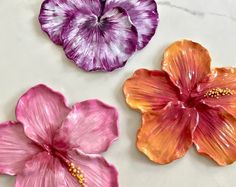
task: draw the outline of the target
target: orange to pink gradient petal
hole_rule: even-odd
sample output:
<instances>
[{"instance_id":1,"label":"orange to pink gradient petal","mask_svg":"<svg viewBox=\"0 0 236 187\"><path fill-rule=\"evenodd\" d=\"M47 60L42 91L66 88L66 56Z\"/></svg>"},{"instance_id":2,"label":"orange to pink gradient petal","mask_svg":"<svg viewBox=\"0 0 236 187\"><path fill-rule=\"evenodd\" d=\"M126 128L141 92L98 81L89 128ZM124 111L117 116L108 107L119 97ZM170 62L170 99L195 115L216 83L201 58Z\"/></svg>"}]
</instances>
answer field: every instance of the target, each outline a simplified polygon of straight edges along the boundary
<instances>
[{"instance_id":1,"label":"orange to pink gradient petal","mask_svg":"<svg viewBox=\"0 0 236 187\"><path fill-rule=\"evenodd\" d=\"M205 83L199 84L198 88L198 92L200 92L203 96L208 91L215 88L225 89L226 88L230 90L232 94L222 96L217 98L205 97L203 100L204 103L208 105L213 107L218 106L223 108L228 112L233 115L236 116L236 68L215 68L207 78Z\"/></svg>"},{"instance_id":2,"label":"orange to pink gradient petal","mask_svg":"<svg viewBox=\"0 0 236 187\"><path fill-rule=\"evenodd\" d=\"M142 152L151 160L160 164L166 164L184 156L190 146L194 143L199 153L206 155L211 158L219 165L227 165L236 161L236 68L220 68L210 69L211 58L207 50L199 44L188 40L182 40L174 43L166 49L162 63L162 71L151 71L143 69L137 70L132 77L125 82L124 86L124 90L126 101L130 107L141 110L142 116L142 126L137 135L137 147Z\"/></svg>"},{"instance_id":3,"label":"orange to pink gradient petal","mask_svg":"<svg viewBox=\"0 0 236 187\"><path fill-rule=\"evenodd\" d=\"M192 133L197 123L198 118L196 110L192 109L184 109L180 106L174 105L170 102L166 107L155 114L144 114L142 120L142 126L138 133L137 140L137 146L139 150L148 156L150 160L160 164L166 164L184 156L187 151L192 144Z\"/></svg>"},{"instance_id":4,"label":"orange to pink gradient petal","mask_svg":"<svg viewBox=\"0 0 236 187\"><path fill-rule=\"evenodd\" d=\"M208 52L204 47L197 43L187 40L181 40L183 41L178 41L174 43L169 47L165 50L164 57L162 64L162 69L167 72L170 78L175 85L180 88L184 95L188 95L188 94L210 71L210 66L211 60L210 56Z\"/></svg>"},{"instance_id":5,"label":"orange to pink gradient petal","mask_svg":"<svg viewBox=\"0 0 236 187\"><path fill-rule=\"evenodd\" d=\"M141 69L136 71L132 77L126 81L123 88L127 103L132 107L132 108L141 110L143 112L153 112L158 110L164 107L168 102L173 101L177 101L178 99L178 89L173 85L169 79L168 75L164 72L160 71L150 71L145 69Z\"/></svg>"},{"instance_id":6,"label":"orange to pink gradient petal","mask_svg":"<svg viewBox=\"0 0 236 187\"><path fill-rule=\"evenodd\" d=\"M233 163L236 159L236 120L234 117L223 110L218 108L214 109L206 106L202 106L199 110L199 123L195 130L193 134L193 141L198 151L199 152L210 157L220 165L224 166Z\"/></svg>"}]
</instances>

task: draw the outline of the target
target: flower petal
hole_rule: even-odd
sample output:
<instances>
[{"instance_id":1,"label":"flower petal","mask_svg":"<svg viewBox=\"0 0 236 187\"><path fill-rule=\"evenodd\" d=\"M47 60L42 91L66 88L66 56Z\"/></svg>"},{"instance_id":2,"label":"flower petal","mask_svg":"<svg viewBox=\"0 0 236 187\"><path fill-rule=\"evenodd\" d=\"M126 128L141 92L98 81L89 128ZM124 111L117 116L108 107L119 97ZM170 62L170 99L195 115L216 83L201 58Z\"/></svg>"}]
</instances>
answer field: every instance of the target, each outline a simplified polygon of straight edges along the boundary
<instances>
[{"instance_id":1,"label":"flower petal","mask_svg":"<svg viewBox=\"0 0 236 187\"><path fill-rule=\"evenodd\" d=\"M118 187L118 173L115 167L107 162L102 156L96 155L87 155L83 153L78 151L77 153L74 152L71 156L70 161L78 167L80 167L80 168L84 175L85 181L86 186L91 187ZM66 181L68 181L68 185L69 187L74 186L76 186L77 181L74 178L70 173L66 178Z\"/></svg>"},{"instance_id":2,"label":"flower petal","mask_svg":"<svg viewBox=\"0 0 236 187\"><path fill-rule=\"evenodd\" d=\"M155 33L159 20L159 15L158 15L156 2L153 0L131 0L133 1L127 0L107 0L106 2L106 6L105 11L110 9L112 7L120 7L126 10L138 32L138 48L139 50L145 47L151 39Z\"/></svg>"},{"instance_id":3,"label":"flower petal","mask_svg":"<svg viewBox=\"0 0 236 187\"><path fill-rule=\"evenodd\" d=\"M198 83L204 79L206 75L210 72L210 65L211 59L207 50L199 44L186 40L178 41L174 43L165 51L164 55L164 59L162 63L162 69L168 73L173 83L178 87L179 87L183 96L189 96L190 92L195 88Z\"/></svg>"},{"instance_id":4,"label":"flower petal","mask_svg":"<svg viewBox=\"0 0 236 187\"><path fill-rule=\"evenodd\" d=\"M62 126L58 131L58 133L55 137L54 142L54 146L61 150L65 150L75 148L82 150L83 152L92 154L96 153L100 153L106 151L112 142L117 139L118 135L118 129L117 124L118 118L118 114L115 108L109 106L97 100L88 100L75 105L72 110L67 117Z\"/></svg>"},{"instance_id":5,"label":"flower petal","mask_svg":"<svg viewBox=\"0 0 236 187\"><path fill-rule=\"evenodd\" d=\"M62 44L61 36L63 28L68 24L73 17L75 13L84 9L88 9L95 13L99 14L101 10L100 4L99 0L45 0L42 5L41 8L39 17L39 21L41 25L43 31L45 31L53 42L59 45L63 45Z\"/></svg>"},{"instance_id":6,"label":"flower petal","mask_svg":"<svg viewBox=\"0 0 236 187\"><path fill-rule=\"evenodd\" d=\"M220 165L225 165L230 164L236 160L236 119L232 116L220 108L211 108L207 106L201 106L201 108L198 108L199 114L199 124L193 134L193 141L198 151L199 152L210 157Z\"/></svg>"},{"instance_id":7,"label":"flower petal","mask_svg":"<svg viewBox=\"0 0 236 187\"><path fill-rule=\"evenodd\" d=\"M76 185L72 186L67 185L65 178L67 170L66 170L65 166L63 167L59 159L56 158L50 155L46 152L42 152L26 163L24 171L21 174L17 175L16 181L15 183L15 187L77 187L75 186ZM77 182L77 186L79 185Z\"/></svg>"},{"instance_id":8,"label":"flower petal","mask_svg":"<svg viewBox=\"0 0 236 187\"><path fill-rule=\"evenodd\" d=\"M5 174L11 175L15 175L21 172L23 169L26 161L31 159L32 156L36 154L40 151L40 148L33 143L29 138L25 136L24 131L22 124L21 124L17 122L8 122L0 124L0 173Z\"/></svg>"},{"instance_id":9,"label":"flower petal","mask_svg":"<svg viewBox=\"0 0 236 187\"><path fill-rule=\"evenodd\" d=\"M117 68L124 66L129 57L135 52L137 43L137 32L129 20L129 18L124 10L120 8L116 8L110 10L104 14L101 18L94 14L85 11L83 12L79 12L66 28L64 28L62 36L64 49L66 54L68 58L72 60L80 67L86 71L93 71L97 70L106 71L111 71Z\"/></svg>"},{"instance_id":10,"label":"flower petal","mask_svg":"<svg viewBox=\"0 0 236 187\"><path fill-rule=\"evenodd\" d=\"M177 101L178 99L178 89L173 85L168 76L166 73L159 71L151 71L144 69L140 69L135 72L133 76L125 82L123 90L126 97L126 101L132 108L141 110L143 112L150 112L154 111L154 112L161 109L166 106L168 102L173 101Z\"/></svg>"},{"instance_id":11,"label":"flower petal","mask_svg":"<svg viewBox=\"0 0 236 187\"><path fill-rule=\"evenodd\" d=\"M29 90L22 96L18 102L16 109L16 114L17 120L21 122L23 125L27 136L36 142L42 145L46 144L51 146L52 142L52 139L56 130L61 126L62 122L66 117L70 110L71 109L67 107L64 96L59 93L52 90L44 85L37 85Z\"/></svg>"},{"instance_id":12,"label":"flower petal","mask_svg":"<svg viewBox=\"0 0 236 187\"><path fill-rule=\"evenodd\" d=\"M207 78L206 82L199 84L197 90L200 94L199 98L200 97L203 97L203 102L208 105L212 107L223 107L226 111L235 116L236 116L236 68L215 68L217 69L213 69L211 74ZM232 94L233 95L227 95L221 96L217 98L208 97L204 97L205 94L210 90L214 89L215 88L219 88L223 89L227 88L231 90Z\"/></svg>"},{"instance_id":13,"label":"flower petal","mask_svg":"<svg viewBox=\"0 0 236 187\"><path fill-rule=\"evenodd\" d=\"M198 117L197 112L193 109L184 108L174 104L169 103L166 107L155 114L145 113L142 118L142 126L138 133L137 138L137 146L139 150L149 157L149 159L157 163L162 164L166 164L171 162L176 159L183 157L189 148L192 144L192 133L194 129L197 124Z\"/></svg>"}]
</instances>

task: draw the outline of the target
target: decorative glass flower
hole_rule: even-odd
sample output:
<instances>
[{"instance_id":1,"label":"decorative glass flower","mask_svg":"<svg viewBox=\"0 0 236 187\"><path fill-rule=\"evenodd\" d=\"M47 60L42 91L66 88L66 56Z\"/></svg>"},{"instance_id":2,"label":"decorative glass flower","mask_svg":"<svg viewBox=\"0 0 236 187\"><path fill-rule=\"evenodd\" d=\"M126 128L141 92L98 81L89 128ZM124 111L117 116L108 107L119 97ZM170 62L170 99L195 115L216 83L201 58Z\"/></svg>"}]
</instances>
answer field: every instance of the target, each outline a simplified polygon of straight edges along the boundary
<instances>
[{"instance_id":1,"label":"decorative glass flower","mask_svg":"<svg viewBox=\"0 0 236 187\"><path fill-rule=\"evenodd\" d=\"M156 2L153 0L87 0L45 0L42 5L39 17L39 21L42 27L42 30L46 32L52 41L57 44L63 46L66 56L70 59L75 62L75 64L86 71L93 71L97 70L104 71L111 71L117 68L124 66L129 57L138 49L139 50L145 47L154 34L158 23L158 16Z\"/></svg>"},{"instance_id":2,"label":"decorative glass flower","mask_svg":"<svg viewBox=\"0 0 236 187\"><path fill-rule=\"evenodd\" d=\"M90 100L75 104L71 109L66 104L64 96L43 85L39 85L32 88L21 97L16 107L16 115L17 121L13 122L7 122L0 124L0 174L17 175L16 179L15 186L20 187L75 187L79 186L84 187L118 187L117 172L114 166L110 165L103 157L98 154L107 150L110 145L118 136L117 120L118 116L116 109L105 104L97 100Z\"/></svg>"},{"instance_id":3,"label":"decorative glass flower","mask_svg":"<svg viewBox=\"0 0 236 187\"><path fill-rule=\"evenodd\" d=\"M151 71L143 69L137 70L132 77L125 82L124 87L124 91L127 103L133 108L142 111L142 126L137 135L137 145L138 149L149 157L153 161L157 163L164 164L168 163L176 159L183 157L193 143L196 147L197 151L202 154L210 157L220 165L225 165L233 163L236 159L236 68L220 68L210 69L210 65L211 59L207 50L199 44L186 40L178 41L173 44L165 51L162 66L162 71Z\"/></svg>"}]
</instances>

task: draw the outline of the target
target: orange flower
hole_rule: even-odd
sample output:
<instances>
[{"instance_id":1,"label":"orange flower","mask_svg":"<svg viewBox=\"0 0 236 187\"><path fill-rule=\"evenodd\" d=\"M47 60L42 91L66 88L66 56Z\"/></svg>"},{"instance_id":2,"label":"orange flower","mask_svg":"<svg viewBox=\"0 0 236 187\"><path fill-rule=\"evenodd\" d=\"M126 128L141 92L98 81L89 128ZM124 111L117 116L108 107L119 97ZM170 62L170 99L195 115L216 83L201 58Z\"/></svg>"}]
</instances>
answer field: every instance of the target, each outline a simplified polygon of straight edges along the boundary
<instances>
[{"instance_id":1,"label":"orange flower","mask_svg":"<svg viewBox=\"0 0 236 187\"><path fill-rule=\"evenodd\" d=\"M176 42L166 49L162 65L162 71L155 70L153 71L142 69L137 70L132 77L125 82L124 87L124 93L129 106L142 112L142 126L139 131L137 137L137 145L138 149L149 157L153 161L160 164L166 164L171 162L176 159L183 157L193 143L196 147L197 151L202 154L209 156L220 165L225 165L233 163L236 159L236 68L220 68L210 69L211 59L207 50L199 44L188 40L185 40Z\"/></svg>"}]
</instances>

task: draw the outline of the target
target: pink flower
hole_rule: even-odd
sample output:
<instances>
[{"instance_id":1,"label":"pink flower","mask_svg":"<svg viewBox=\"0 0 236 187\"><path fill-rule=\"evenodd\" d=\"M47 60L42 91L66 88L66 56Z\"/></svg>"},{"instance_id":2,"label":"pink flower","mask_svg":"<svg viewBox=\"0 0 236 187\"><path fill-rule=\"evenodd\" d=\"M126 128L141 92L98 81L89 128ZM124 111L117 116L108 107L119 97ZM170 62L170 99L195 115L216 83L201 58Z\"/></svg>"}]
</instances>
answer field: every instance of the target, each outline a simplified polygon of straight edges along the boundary
<instances>
[{"instance_id":1,"label":"pink flower","mask_svg":"<svg viewBox=\"0 0 236 187\"><path fill-rule=\"evenodd\" d=\"M67 106L64 96L57 92L53 91L44 85L39 85L32 88L21 97L16 107L16 122L7 122L0 124L0 172L3 174L16 175L15 187L72 187L77 186L86 187L118 187L118 174L114 166L110 165L103 157L98 154L107 150L110 145L118 136L117 120L118 118L117 110L97 100L90 100L75 104L71 108Z\"/></svg>"}]
</instances>

